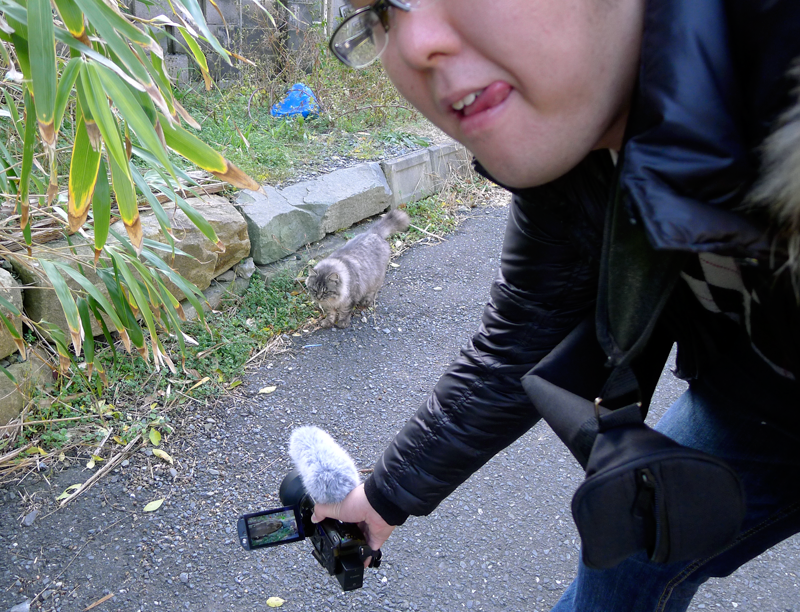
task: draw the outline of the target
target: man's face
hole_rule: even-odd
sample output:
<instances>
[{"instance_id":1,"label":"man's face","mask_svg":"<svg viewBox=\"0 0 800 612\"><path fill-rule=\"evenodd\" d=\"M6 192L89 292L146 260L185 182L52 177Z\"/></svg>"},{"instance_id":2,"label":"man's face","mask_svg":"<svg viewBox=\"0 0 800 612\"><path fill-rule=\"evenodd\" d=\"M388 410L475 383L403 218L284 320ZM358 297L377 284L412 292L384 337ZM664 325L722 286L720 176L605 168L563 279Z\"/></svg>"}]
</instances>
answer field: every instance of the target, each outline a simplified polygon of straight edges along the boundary
<instances>
[{"instance_id":1,"label":"man's face","mask_svg":"<svg viewBox=\"0 0 800 612\"><path fill-rule=\"evenodd\" d=\"M422 0L422 8L408 12L392 9L388 47L382 57L383 66L401 94L442 130L465 145L498 181L513 187L529 187L553 180L575 166L591 149L620 146L638 62L644 0Z\"/></svg>"}]
</instances>

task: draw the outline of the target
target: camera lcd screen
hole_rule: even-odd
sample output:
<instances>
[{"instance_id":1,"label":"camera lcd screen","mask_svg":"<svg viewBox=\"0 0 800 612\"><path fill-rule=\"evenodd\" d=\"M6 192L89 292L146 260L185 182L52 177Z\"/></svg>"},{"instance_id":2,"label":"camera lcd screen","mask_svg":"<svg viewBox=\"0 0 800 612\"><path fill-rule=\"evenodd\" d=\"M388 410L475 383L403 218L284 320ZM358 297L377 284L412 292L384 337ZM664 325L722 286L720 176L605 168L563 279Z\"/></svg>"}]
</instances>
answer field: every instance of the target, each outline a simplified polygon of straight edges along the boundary
<instances>
[{"instance_id":1,"label":"camera lcd screen","mask_svg":"<svg viewBox=\"0 0 800 612\"><path fill-rule=\"evenodd\" d=\"M304 539L303 529L298 507L291 506L245 515L239 521L245 525L249 549L279 545Z\"/></svg>"}]
</instances>

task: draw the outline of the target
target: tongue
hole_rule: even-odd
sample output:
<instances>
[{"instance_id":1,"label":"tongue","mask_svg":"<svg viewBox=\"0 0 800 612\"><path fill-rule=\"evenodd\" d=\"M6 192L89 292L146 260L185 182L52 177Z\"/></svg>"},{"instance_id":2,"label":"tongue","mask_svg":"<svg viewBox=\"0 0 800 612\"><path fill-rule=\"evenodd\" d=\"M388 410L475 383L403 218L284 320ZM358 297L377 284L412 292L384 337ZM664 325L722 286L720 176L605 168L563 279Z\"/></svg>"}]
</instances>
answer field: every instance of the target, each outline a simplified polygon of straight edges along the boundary
<instances>
[{"instance_id":1,"label":"tongue","mask_svg":"<svg viewBox=\"0 0 800 612\"><path fill-rule=\"evenodd\" d=\"M489 108L496 106L501 103L507 98L511 91L511 86L507 83L498 81L493 83L484 89L480 96L470 106L463 108L463 115L466 117L483 111Z\"/></svg>"}]
</instances>

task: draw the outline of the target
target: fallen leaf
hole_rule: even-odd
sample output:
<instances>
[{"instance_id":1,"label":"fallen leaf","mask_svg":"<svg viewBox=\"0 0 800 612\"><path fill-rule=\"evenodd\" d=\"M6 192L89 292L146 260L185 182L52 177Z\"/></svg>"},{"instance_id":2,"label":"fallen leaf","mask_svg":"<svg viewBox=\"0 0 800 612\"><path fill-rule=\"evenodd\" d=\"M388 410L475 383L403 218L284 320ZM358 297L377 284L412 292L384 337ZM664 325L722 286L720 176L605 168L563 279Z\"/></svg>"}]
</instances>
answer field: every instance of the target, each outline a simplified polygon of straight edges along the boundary
<instances>
[{"instance_id":1,"label":"fallen leaf","mask_svg":"<svg viewBox=\"0 0 800 612\"><path fill-rule=\"evenodd\" d=\"M113 593L109 593L92 604L84 609L83 612L86 612L99 605L107 601L116 595Z\"/></svg>"},{"instance_id":2,"label":"fallen leaf","mask_svg":"<svg viewBox=\"0 0 800 612\"><path fill-rule=\"evenodd\" d=\"M143 511L146 512L151 512L156 510L164 503L164 497L153 501L144 506Z\"/></svg>"},{"instance_id":3,"label":"fallen leaf","mask_svg":"<svg viewBox=\"0 0 800 612\"><path fill-rule=\"evenodd\" d=\"M275 391L278 388L275 386L268 386L259 390L258 394L269 394Z\"/></svg>"},{"instance_id":4,"label":"fallen leaf","mask_svg":"<svg viewBox=\"0 0 800 612\"><path fill-rule=\"evenodd\" d=\"M149 438L151 442L154 446L158 446L161 441L161 435L159 431L153 428L151 428L149 432Z\"/></svg>"},{"instance_id":5,"label":"fallen leaf","mask_svg":"<svg viewBox=\"0 0 800 612\"><path fill-rule=\"evenodd\" d=\"M190 387L188 391L191 391L200 386L204 384L210 380L210 377L204 377L194 385Z\"/></svg>"},{"instance_id":6,"label":"fallen leaf","mask_svg":"<svg viewBox=\"0 0 800 612\"><path fill-rule=\"evenodd\" d=\"M399 268L400 266L400 265L393 262L389 264L391 265L390 266L394 268Z\"/></svg>"},{"instance_id":7,"label":"fallen leaf","mask_svg":"<svg viewBox=\"0 0 800 612\"><path fill-rule=\"evenodd\" d=\"M232 382L231 382L229 386L227 387L230 389L237 387L242 384L242 381L240 380L236 380Z\"/></svg>"},{"instance_id":8,"label":"fallen leaf","mask_svg":"<svg viewBox=\"0 0 800 612\"><path fill-rule=\"evenodd\" d=\"M267 605L271 607L281 607L285 601L279 597L271 597L267 599Z\"/></svg>"},{"instance_id":9,"label":"fallen leaf","mask_svg":"<svg viewBox=\"0 0 800 612\"><path fill-rule=\"evenodd\" d=\"M153 449L153 454L157 457L169 463L169 464L173 464L174 462L172 458L169 454L164 451L160 449Z\"/></svg>"},{"instance_id":10,"label":"fallen leaf","mask_svg":"<svg viewBox=\"0 0 800 612\"><path fill-rule=\"evenodd\" d=\"M65 460L65 456L64 452L61 452L59 455L58 459L60 462L64 462Z\"/></svg>"},{"instance_id":11,"label":"fallen leaf","mask_svg":"<svg viewBox=\"0 0 800 612\"><path fill-rule=\"evenodd\" d=\"M125 444L124 440L119 436L113 436L113 441L114 441L119 445L120 445L124 446Z\"/></svg>"},{"instance_id":12,"label":"fallen leaf","mask_svg":"<svg viewBox=\"0 0 800 612\"><path fill-rule=\"evenodd\" d=\"M55 499L58 501L68 498L77 493L80 488L81 488L82 484L78 483L80 484L75 484L71 485L59 496Z\"/></svg>"},{"instance_id":13,"label":"fallen leaf","mask_svg":"<svg viewBox=\"0 0 800 612\"><path fill-rule=\"evenodd\" d=\"M104 461L104 459L96 455L92 455L90 460L86 465L87 469L92 469L96 466L96 462L100 462Z\"/></svg>"}]
</instances>

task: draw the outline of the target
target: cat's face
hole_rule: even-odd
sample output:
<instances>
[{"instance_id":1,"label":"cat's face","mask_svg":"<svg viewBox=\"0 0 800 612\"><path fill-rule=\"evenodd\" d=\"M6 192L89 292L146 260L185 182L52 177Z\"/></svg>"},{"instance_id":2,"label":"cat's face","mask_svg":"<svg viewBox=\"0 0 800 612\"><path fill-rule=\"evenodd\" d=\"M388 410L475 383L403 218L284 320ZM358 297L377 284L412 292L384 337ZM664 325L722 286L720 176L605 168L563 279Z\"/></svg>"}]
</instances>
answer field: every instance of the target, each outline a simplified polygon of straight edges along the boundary
<instances>
[{"instance_id":1,"label":"cat's face","mask_svg":"<svg viewBox=\"0 0 800 612\"><path fill-rule=\"evenodd\" d=\"M337 302L340 293L340 276L336 273L331 273L327 274L318 272L312 268L309 273L309 275L305 282L307 289L314 300L319 303Z\"/></svg>"}]
</instances>

